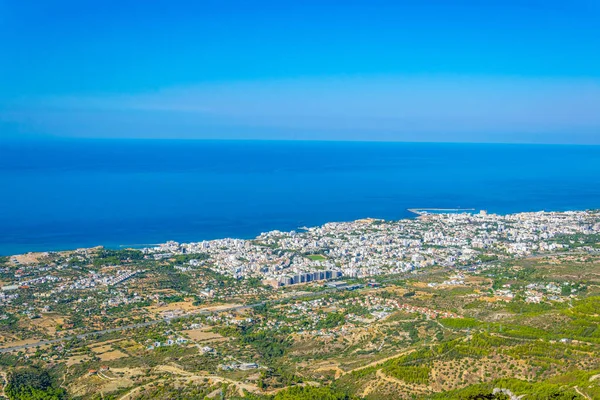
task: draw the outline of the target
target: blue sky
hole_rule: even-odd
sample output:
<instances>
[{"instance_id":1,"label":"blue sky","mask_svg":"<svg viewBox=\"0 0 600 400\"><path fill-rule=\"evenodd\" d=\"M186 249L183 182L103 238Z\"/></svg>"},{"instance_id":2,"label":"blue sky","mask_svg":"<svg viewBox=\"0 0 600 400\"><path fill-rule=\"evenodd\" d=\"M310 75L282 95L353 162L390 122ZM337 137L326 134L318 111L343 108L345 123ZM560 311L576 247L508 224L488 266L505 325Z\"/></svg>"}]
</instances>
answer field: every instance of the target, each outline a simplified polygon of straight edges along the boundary
<instances>
[{"instance_id":1,"label":"blue sky","mask_svg":"<svg viewBox=\"0 0 600 400\"><path fill-rule=\"evenodd\" d=\"M582 143L600 143L600 3L594 0L551 1L506 0L356 1L175 1L90 1L0 0L0 134L4 137L48 137L284 139Z\"/></svg>"}]
</instances>

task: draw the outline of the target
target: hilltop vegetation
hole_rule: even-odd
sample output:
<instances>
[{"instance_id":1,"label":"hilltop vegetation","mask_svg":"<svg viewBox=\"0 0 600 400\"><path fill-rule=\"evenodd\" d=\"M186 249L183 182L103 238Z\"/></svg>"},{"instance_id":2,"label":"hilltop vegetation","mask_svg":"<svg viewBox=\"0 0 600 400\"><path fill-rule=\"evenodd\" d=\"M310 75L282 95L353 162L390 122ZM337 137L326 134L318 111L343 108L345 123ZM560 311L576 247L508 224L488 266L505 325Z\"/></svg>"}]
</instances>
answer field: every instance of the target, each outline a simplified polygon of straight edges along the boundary
<instances>
[{"instance_id":1,"label":"hilltop vegetation","mask_svg":"<svg viewBox=\"0 0 600 400\"><path fill-rule=\"evenodd\" d=\"M12 371L8 376L7 383L4 391L7 397L12 400L59 400L67 398L67 394L64 389L57 387L58 385L53 379L47 371L39 368L28 367Z\"/></svg>"}]
</instances>

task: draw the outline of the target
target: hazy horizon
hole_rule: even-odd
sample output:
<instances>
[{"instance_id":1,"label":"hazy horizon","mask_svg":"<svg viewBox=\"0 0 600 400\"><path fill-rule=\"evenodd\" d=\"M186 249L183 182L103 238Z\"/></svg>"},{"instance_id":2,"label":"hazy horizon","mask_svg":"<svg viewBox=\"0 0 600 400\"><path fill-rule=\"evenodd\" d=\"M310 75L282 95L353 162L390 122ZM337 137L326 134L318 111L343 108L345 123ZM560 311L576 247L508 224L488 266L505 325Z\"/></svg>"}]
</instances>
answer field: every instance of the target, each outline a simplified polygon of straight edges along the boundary
<instances>
[{"instance_id":1,"label":"hazy horizon","mask_svg":"<svg viewBox=\"0 0 600 400\"><path fill-rule=\"evenodd\" d=\"M164 139L287 140L600 144L600 53L593 51L600 47L600 5L590 1L494 1L483 3L472 0L448 2L433 0L420 4L382 0L371 2L351 1L343 5L328 1L285 4L265 0L250 4L233 0L221 2L159 1L141 6L135 1L105 2L100 6L68 0L55 0L34 7L14 0L0 4L0 33L5 39L0 48L8 62L0 63L0 133L5 137L160 138Z\"/></svg>"}]
</instances>

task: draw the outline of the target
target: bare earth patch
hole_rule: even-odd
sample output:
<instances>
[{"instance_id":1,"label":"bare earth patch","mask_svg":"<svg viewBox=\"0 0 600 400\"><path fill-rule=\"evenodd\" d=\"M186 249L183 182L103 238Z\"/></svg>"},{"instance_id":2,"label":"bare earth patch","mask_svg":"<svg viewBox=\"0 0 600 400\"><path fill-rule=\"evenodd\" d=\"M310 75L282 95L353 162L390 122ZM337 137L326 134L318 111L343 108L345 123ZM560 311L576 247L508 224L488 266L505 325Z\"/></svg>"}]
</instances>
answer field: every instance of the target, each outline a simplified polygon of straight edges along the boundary
<instances>
[{"instance_id":1,"label":"bare earth patch","mask_svg":"<svg viewBox=\"0 0 600 400\"><path fill-rule=\"evenodd\" d=\"M215 340L221 340L226 338L221 335L213 332L208 331L209 328L202 328L198 329L189 330L185 331L186 335L191 339L197 342L201 342Z\"/></svg>"},{"instance_id":2,"label":"bare earth patch","mask_svg":"<svg viewBox=\"0 0 600 400\"><path fill-rule=\"evenodd\" d=\"M112 351L106 352L98 355L99 358L103 361L110 361L126 357L128 355L118 350L114 350Z\"/></svg>"}]
</instances>

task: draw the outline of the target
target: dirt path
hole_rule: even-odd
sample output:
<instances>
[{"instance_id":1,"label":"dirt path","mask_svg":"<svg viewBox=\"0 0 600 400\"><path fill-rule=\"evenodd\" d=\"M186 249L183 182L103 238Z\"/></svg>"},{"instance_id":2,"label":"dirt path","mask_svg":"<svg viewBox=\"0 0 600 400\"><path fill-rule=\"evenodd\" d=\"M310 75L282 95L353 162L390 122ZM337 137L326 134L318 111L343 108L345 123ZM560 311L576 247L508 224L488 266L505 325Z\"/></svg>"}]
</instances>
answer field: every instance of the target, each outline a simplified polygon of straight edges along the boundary
<instances>
[{"instance_id":1,"label":"dirt path","mask_svg":"<svg viewBox=\"0 0 600 400\"><path fill-rule=\"evenodd\" d=\"M511 340L517 340L529 342L534 341L539 341L540 339L523 338L510 336L503 335L499 333L493 332L491 332L490 335Z\"/></svg>"},{"instance_id":2,"label":"dirt path","mask_svg":"<svg viewBox=\"0 0 600 400\"><path fill-rule=\"evenodd\" d=\"M376 366L392 359L394 359L411 353L415 351L415 349L411 349L385 358L377 360L363 366L359 367L343 372L342 376L353 372L362 370L371 367Z\"/></svg>"},{"instance_id":3,"label":"dirt path","mask_svg":"<svg viewBox=\"0 0 600 400\"><path fill-rule=\"evenodd\" d=\"M592 400L592 398L588 395L584 393L576 386L574 388L577 393L583 397L588 400Z\"/></svg>"},{"instance_id":4,"label":"dirt path","mask_svg":"<svg viewBox=\"0 0 600 400\"><path fill-rule=\"evenodd\" d=\"M3 381L1 394L3 398L8 398L8 397L5 392L6 387L8 383L8 380L6 372L2 371L1 373L0 371L0 376L2 377Z\"/></svg>"},{"instance_id":5,"label":"dirt path","mask_svg":"<svg viewBox=\"0 0 600 400\"><path fill-rule=\"evenodd\" d=\"M406 389L410 387L407 383L401 380L390 376L384 373L382 369L377 369L376 374L377 380L369 382L370 383L366 386L361 395L364 397L371 393L379 386L386 382L393 384L401 388ZM414 386L410 386L411 391L420 391L421 393L425 393L425 390L420 390Z\"/></svg>"},{"instance_id":6,"label":"dirt path","mask_svg":"<svg viewBox=\"0 0 600 400\"><path fill-rule=\"evenodd\" d=\"M376 381L370 381L365 388L361 394L361 397L364 398L374 391L374 389L378 386L380 382Z\"/></svg>"},{"instance_id":7,"label":"dirt path","mask_svg":"<svg viewBox=\"0 0 600 400\"><path fill-rule=\"evenodd\" d=\"M97 374L98 377L104 380L106 380L111 381L116 379L117 378L112 378L106 375L101 371L100 370Z\"/></svg>"},{"instance_id":8,"label":"dirt path","mask_svg":"<svg viewBox=\"0 0 600 400\"><path fill-rule=\"evenodd\" d=\"M388 375L383 372L380 368L376 373L377 377L387 382L395 384L403 388L410 388L411 391L416 391L422 394L426 393L427 389L422 387L424 385L409 385L404 381Z\"/></svg>"},{"instance_id":9,"label":"dirt path","mask_svg":"<svg viewBox=\"0 0 600 400\"><path fill-rule=\"evenodd\" d=\"M118 399L119 400L131 400L133 395L134 394L139 391L143 389L145 387L157 381L153 381L144 385L136 387Z\"/></svg>"},{"instance_id":10,"label":"dirt path","mask_svg":"<svg viewBox=\"0 0 600 400\"><path fill-rule=\"evenodd\" d=\"M378 378L388 382L393 383L402 387L407 385L406 384L405 382L401 380L387 375L386 375L381 369L377 370L376 375Z\"/></svg>"},{"instance_id":11,"label":"dirt path","mask_svg":"<svg viewBox=\"0 0 600 400\"><path fill-rule=\"evenodd\" d=\"M318 368L313 371L315 372L335 371L335 379L337 379L342 376L345 372L337 365L332 365L330 366L323 366Z\"/></svg>"},{"instance_id":12,"label":"dirt path","mask_svg":"<svg viewBox=\"0 0 600 400\"><path fill-rule=\"evenodd\" d=\"M260 392L260 390L257 386L236 381L226 378L214 375L198 375L174 366L170 365L162 365L155 368L156 371L166 372L186 378L190 380L200 380L209 379L217 383L228 383L234 385L238 389L239 393L243 396L245 390L254 393Z\"/></svg>"},{"instance_id":13,"label":"dirt path","mask_svg":"<svg viewBox=\"0 0 600 400\"><path fill-rule=\"evenodd\" d=\"M254 393L268 393L266 392L262 392L257 386L240 382L230 379L214 375L199 375L185 370L173 365L160 365L152 369L157 372L165 372L176 376L175 380L189 382L197 381L199 383L203 383L207 379L215 383L226 383L236 387L240 396L244 396L244 390ZM148 386L161 382L165 382L167 379L158 379L136 387L122 396L117 400L133 400L136 394ZM272 393L277 393L280 389L278 389Z\"/></svg>"},{"instance_id":14,"label":"dirt path","mask_svg":"<svg viewBox=\"0 0 600 400\"><path fill-rule=\"evenodd\" d=\"M183 376L194 376L195 374L189 372L182 369L181 368L170 365L160 365L154 368L155 371L163 372L167 372L178 375Z\"/></svg>"}]
</instances>

